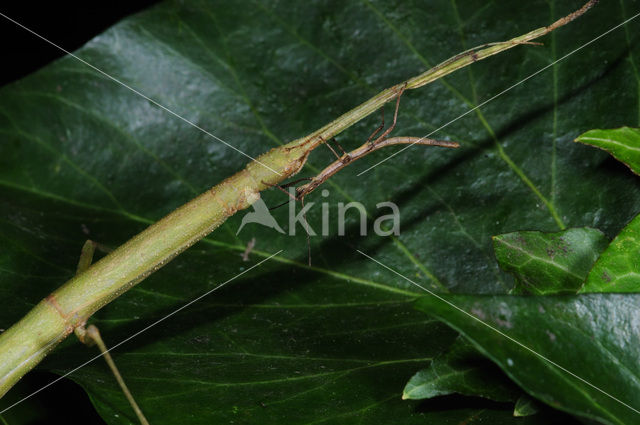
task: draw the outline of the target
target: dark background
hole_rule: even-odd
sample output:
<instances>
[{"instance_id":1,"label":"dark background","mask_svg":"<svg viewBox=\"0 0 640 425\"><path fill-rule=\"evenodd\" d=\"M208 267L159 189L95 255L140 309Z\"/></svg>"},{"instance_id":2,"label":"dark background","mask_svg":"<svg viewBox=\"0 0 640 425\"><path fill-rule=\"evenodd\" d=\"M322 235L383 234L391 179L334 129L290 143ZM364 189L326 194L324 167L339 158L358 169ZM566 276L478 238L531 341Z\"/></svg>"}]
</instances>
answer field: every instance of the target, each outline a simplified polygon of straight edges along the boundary
<instances>
[{"instance_id":1,"label":"dark background","mask_svg":"<svg viewBox=\"0 0 640 425\"><path fill-rule=\"evenodd\" d=\"M0 7L0 12L67 50L74 51L96 35L102 32L122 18L159 2L158 0L113 0L108 2L74 1L23 1L3 1ZM63 52L16 25L0 15L0 40L2 40L2 57L0 69L0 87L33 72L65 54Z\"/></svg>"},{"instance_id":2,"label":"dark background","mask_svg":"<svg viewBox=\"0 0 640 425\"><path fill-rule=\"evenodd\" d=\"M1 2L0 12L67 50L74 51L96 35L102 32L124 17L137 12L159 2L155 0L131 0L125 1L115 0L110 2L66 1L37 1ZM60 423L105 424L95 411L86 394L78 385L67 379L63 379L2 415L9 425L27 425ZM0 40L2 40L2 58L0 62L0 86L4 86L29 74L64 56L63 52L0 15ZM41 388L59 376L43 371L34 371L28 375L4 397L0 405L0 410Z\"/></svg>"}]
</instances>

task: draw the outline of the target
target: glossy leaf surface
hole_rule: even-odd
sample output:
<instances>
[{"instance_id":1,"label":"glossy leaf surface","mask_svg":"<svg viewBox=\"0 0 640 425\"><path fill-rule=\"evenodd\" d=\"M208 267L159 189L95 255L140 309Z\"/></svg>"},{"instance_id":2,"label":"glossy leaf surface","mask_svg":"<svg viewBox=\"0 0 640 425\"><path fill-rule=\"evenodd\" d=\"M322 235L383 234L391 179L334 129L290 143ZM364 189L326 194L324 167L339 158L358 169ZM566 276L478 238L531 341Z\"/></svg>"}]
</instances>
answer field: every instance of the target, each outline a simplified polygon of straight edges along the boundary
<instances>
[{"instance_id":1,"label":"glossy leaf surface","mask_svg":"<svg viewBox=\"0 0 640 425\"><path fill-rule=\"evenodd\" d=\"M151 423L391 423L412 424L478 421L513 424L512 408L487 409L463 403L447 408L400 400L406 381L454 342L455 332L413 310L410 302L423 293L356 253L356 247L434 289L446 287L455 292L500 293L513 288L512 278L500 270L493 257L490 236L525 229L557 231L564 227L593 226L613 237L640 207L640 192L631 175L602 152L571 142L585 130L634 124L637 119L636 68L640 54L630 27L619 29L433 135L462 143L457 151L413 147L363 175L356 174L395 151L381 151L339 173L320 191L307 197L308 219L318 235L311 238L313 268L307 267L306 236L298 224L292 237L286 206L273 213L287 235L250 223L237 234L243 214L237 215L202 242L94 316L108 345L117 343L282 248L281 255L114 350L114 357ZM313 131L376 93L474 45L506 39L551 22L582 5L582 1L487 2L478 0L426 0L393 4L385 1L237 2L167 2L121 22L76 52L79 56L251 156ZM0 311L0 328L7 328L49 292L73 275L83 241L89 237L110 250L174 208L241 169L248 159L69 57L0 90L0 297L8 301ZM441 82L403 95L396 135L423 136L587 42L637 12L636 3L604 2L578 21L543 39L545 46L521 46L455 74ZM102 416L111 424L131 423L133 416L105 366L96 361L70 375L88 391ZM63 373L96 354L71 339L53 352L41 367ZM402 232L395 238L374 235L373 219L390 211L375 205L389 200L399 205ZM360 145L381 122L378 113L337 138L345 149ZM361 237L357 211L348 210L344 236L338 235L339 202L361 201L368 212L368 237ZM314 152L301 177L311 176L334 159L329 149ZM285 201L287 196L275 190L263 194L268 207ZM257 240L247 263L240 256L253 237ZM329 212L326 236L322 236L322 202Z\"/></svg>"},{"instance_id":2,"label":"glossy leaf surface","mask_svg":"<svg viewBox=\"0 0 640 425\"><path fill-rule=\"evenodd\" d=\"M420 371L410 379L403 391L403 399L426 399L454 393L471 396L477 396L501 402L516 401L521 391L515 386L489 361L483 356L465 339L459 338L446 353L434 359L428 367Z\"/></svg>"},{"instance_id":3,"label":"glossy leaf surface","mask_svg":"<svg viewBox=\"0 0 640 425\"><path fill-rule=\"evenodd\" d=\"M640 292L640 217L635 217L616 237L602 254L593 267L581 292Z\"/></svg>"},{"instance_id":4,"label":"glossy leaf surface","mask_svg":"<svg viewBox=\"0 0 640 425\"><path fill-rule=\"evenodd\" d=\"M597 229L587 228L576 228L558 232L549 233L530 231L509 233L492 237L493 241L496 257L502 268L515 276L517 282L513 292L518 293L530 293L540 295L562 293L575 294L583 285L588 274L601 252L607 248L609 241L605 235Z\"/></svg>"},{"instance_id":5,"label":"glossy leaf surface","mask_svg":"<svg viewBox=\"0 0 640 425\"><path fill-rule=\"evenodd\" d=\"M603 149L611 154L617 159L627 165L636 174L640 174L640 129L636 128L622 127L623 128L602 130L591 130L579 136L576 141Z\"/></svg>"},{"instance_id":6,"label":"glossy leaf surface","mask_svg":"<svg viewBox=\"0 0 640 425\"><path fill-rule=\"evenodd\" d=\"M418 309L442 320L471 340L478 349L501 367L512 379L533 396L557 408L609 424L635 424L638 418L637 408L640 404L640 367L638 362L640 342L640 295L616 294L591 294L587 295L520 297L512 296L465 296L461 295L443 296L451 305L434 297L425 297L416 302Z\"/></svg>"}]
</instances>

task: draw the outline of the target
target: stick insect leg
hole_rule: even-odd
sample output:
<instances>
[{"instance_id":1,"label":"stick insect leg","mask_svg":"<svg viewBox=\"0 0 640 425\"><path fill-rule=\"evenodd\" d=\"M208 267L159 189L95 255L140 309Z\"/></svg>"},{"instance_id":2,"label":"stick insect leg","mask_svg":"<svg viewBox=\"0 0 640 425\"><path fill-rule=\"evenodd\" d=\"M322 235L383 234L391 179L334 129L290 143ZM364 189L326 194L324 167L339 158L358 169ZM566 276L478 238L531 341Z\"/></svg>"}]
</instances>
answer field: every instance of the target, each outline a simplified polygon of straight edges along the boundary
<instances>
[{"instance_id":1,"label":"stick insect leg","mask_svg":"<svg viewBox=\"0 0 640 425\"><path fill-rule=\"evenodd\" d=\"M272 184L262 181L262 183L268 186L276 188L280 190L286 194L291 198L296 201L299 200L298 198L287 191L285 189L301 181L309 180L313 180L310 178L302 178L298 179L283 185Z\"/></svg>"},{"instance_id":2,"label":"stick insect leg","mask_svg":"<svg viewBox=\"0 0 640 425\"><path fill-rule=\"evenodd\" d=\"M300 178L293 181L287 183L283 185L280 185L281 188L286 188L298 183L302 181L310 181L313 179L309 177L305 177L307 178Z\"/></svg>"},{"instance_id":3,"label":"stick insect leg","mask_svg":"<svg viewBox=\"0 0 640 425\"><path fill-rule=\"evenodd\" d=\"M343 156L348 154L343 147L339 144L335 138L333 138L332 141L337 145L341 152L342 152Z\"/></svg>"},{"instance_id":4,"label":"stick insect leg","mask_svg":"<svg viewBox=\"0 0 640 425\"><path fill-rule=\"evenodd\" d=\"M327 146L331 151L337 159L340 159L340 157L338 154L329 143L330 142L326 141L321 137L319 138L322 140L323 144ZM336 140L334 139L333 139L334 141Z\"/></svg>"},{"instance_id":5,"label":"stick insect leg","mask_svg":"<svg viewBox=\"0 0 640 425\"><path fill-rule=\"evenodd\" d=\"M295 201L297 201L300 199L284 189L293 185L301 181L305 181L312 180L311 178L301 178L283 185L272 184L262 181L262 183L268 186L276 188L284 192L288 196ZM286 201L273 207L267 208L271 211L281 207L285 205L290 201Z\"/></svg>"},{"instance_id":6,"label":"stick insect leg","mask_svg":"<svg viewBox=\"0 0 640 425\"><path fill-rule=\"evenodd\" d=\"M80 258L77 266L76 273L77 275L83 272L88 269L91 264L93 260L93 256L97 245L94 241L87 240L83 246L81 252Z\"/></svg>"},{"instance_id":7,"label":"stick insect leg","mask_svg":"<svg viewBox=\"0 0 640 425\"><path fill-rule=\"evenodd\" d=\"M393 121L389 128L384 131L382 135L381 135L372 143L375 144L385 139L388 134L395 128L397 122L398 110L399 112L400 99L406 87L406 82L400 89L397 96L395 109Z\"/></svg>"},{"instance_id":8,"label":"stick insect leg","mask_svg":"<svg viewBox=\"0 0 640 425\"><path fill-rule=\"evenodd\" d=\"M142 425L149 425L149 423L129 390L111 356L108 349L104 343L97 327L93 325L86 327L82 325L75 328L74 331L79 340L85 345L90 346L95 344L99 349L125 396L129 402ZM81 273L88 269L92 262L95 249L98 244L88 239L83 246L77 268L77 274Z\"/></svg>"},{"instance_id":9,"label":"stick insect leg","mask_svg":"<svg viewBox=\"0 0 640 425\"><path fill-rule=\"evenodd\" d=\"M107 348L102 339L99 331L97 327L93 325L89 325L85 331L85 340L90 340L97 345L97 346L102 353L113 374L134 411L139 420L142 425L149 425L149 423L129 390L112 358L109 353Z\"/></svg>"},{"instance_id":10,"label":"stick insect leg","mask_svg":"<svg viewBox=\"0 0 640 425\"><path fill-rule=\"evenodd\" d=\"M304 196L300 198L300 199L303 210L303 216L305 223L305 227L306 235L308 250L308 266L311 267L311 254L310 239L309 228L308 230L309 225L306 216L306 212L304 212Z\"/></svg>"},{"instance_id":11,"label":"stick insect leg","mask_svg":"<svg viewBox=\"0 0 640 425\"><path fill-rule=\"evenodd\" d=\"M367 143L371 142L371 141L384 127L384 121L385 123L384 116L384 104L383 107L381 109L381 123L379 127L377 127L374 131L369 137L366 142Z\"/></svg>"},{"instance_id":12,"label":"stick insect leg","mask_svg":"<svg viewBox=\"0 0 640 425\"><path fill-rule=\"evenodd\" d=\"M304 211L304 195L298 197L293 195L285 190L282 186L270 184L262 181L262 183L269 186L278 188L285 193L292 199L296 201L301 201L302 207ZM308 227L309 227L308 222L306 217L306 213L303 212L303 216L305 223L305 230L307 235L308 255L308 263L311 267L311 260L310 237ZM310 178L302 178L295 181L291 182L283 186L289 186L303 180L313 180ZM268 209L271 210L278 208L286 204L291 201L289 201Z\"/></svg>"},{"instance_id":13,"label":"stick insect leg","mask_svg":"<svg viewBox=\"0 0 640 425\"><path fill-rule=\"evenodd\" d=\"M338 158L342 163L347 163L351 161L351 155L345 151L345 149L337 142L335 138L332 139L338 147L342 153L342 156Z\"/></svg>"},{"instance_id":14,"label":"stick insect leg","mask_svg":"<svg viewBox=\"0 0 640 425\"><path fill-rule=\"evenodd\" d=\"M291 201L286 201L273 207L269 207L268 210L271 211L279 208L285 205L289 202Z\"/></svg>"}]
</instances>

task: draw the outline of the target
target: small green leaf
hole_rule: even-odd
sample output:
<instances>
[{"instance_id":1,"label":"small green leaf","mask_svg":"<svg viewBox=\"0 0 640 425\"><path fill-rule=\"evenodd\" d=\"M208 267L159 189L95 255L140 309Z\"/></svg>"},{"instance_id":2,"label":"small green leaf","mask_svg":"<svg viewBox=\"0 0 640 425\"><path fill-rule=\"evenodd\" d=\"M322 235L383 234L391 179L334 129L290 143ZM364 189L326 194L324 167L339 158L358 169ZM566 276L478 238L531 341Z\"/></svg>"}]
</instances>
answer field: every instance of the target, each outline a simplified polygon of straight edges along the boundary
<instances>
[{"instance_id":1,"label":"small green leaf","mask_svg":"<svg viewBox=\"0 0 640 425\"><path fill-rule=\"evenodd\" d=\"M640 292L640 215L634 218L618 235L600 257L589 274L586 283L580 292Z\"/></svg>"},{"instance_id":2,"label":"small green leaf","mask_svg":"<svg viewBox=\"0 0 640 425\"><path fill-rule=\"evenodd\" d=\"M484 357L465 339L459 337L449 351L438 357L426 368L418 372L409 380L403 392L402 399L426 399L442 395L457 394L472 396L477 396L500 402L516 401L520 391L506 376Z\"/></svg>"},{"instance_id":3,"label":"small green leaf","mask_svg":"<svg viewBox=\"0 0 640 425\"><path fill-rule=\"evenodd\" d=\"M576 141L603 149L608 152L617 159L625 164L636 174L640 174L640 129L636 128L623 127L616 129L603 130L597 129L588 131L577 138Z\"/></svg>"},{"instance_id":4,"label":"small green leaf","mask_svg":"<svg viewBox=\"0 0 640 425\"><path fill-rule=\"evenodd\" d=\"M418 309L436 317L463 334L484 354L496 363L519 385L531 395L558 409L608 424L637 424L640 405L640 332L640 294L589 294L569 296L519 297L512 296L446 295L442 296L449 304L434 297L421 298L416 304Z\"/></svg>"},{"instance_id":5,"label":"small green leaf","mask_svg":"<svg viewBox=\"0 0 640 425\"><path fill-rule=\"evenodd\" d=\"M529 396L525 394L518 398L515 405L513 413L514 417L521 417L530 416L535 414L539 411L539 407L537 403L534 399Z\"/></svg>"},{"instance_id":6,"label":"small green leaf","mask_svg":"<svg viewBox=\"0 0 640 425\"><path fill-rule=\"evenodd\" d=\"M584 228L575 228L555 233L546 233L534 231L515 232L492 237L496 257L501 267L515 276L517 281L514 293L531 293L541 295L559 293L576 293L583 284L586 277L598 256L608 246L608 239L603 233L596 229L586 227Z\"/></svg>"}]
</instances>

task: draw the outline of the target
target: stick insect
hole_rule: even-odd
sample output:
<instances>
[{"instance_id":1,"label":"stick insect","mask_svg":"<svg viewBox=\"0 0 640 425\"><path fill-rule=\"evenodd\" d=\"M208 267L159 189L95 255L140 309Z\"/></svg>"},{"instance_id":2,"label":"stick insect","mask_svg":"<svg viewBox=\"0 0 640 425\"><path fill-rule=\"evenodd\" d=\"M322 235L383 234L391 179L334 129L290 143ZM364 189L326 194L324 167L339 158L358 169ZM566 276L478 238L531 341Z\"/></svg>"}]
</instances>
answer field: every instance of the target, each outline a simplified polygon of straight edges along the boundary
<instances>
[{"instance_id":1,"label":"stick insect","mask_svg":"<svg viewBox=\"0 0 640 425\"><path fill-rule=\"evenodd\" d=\"M417 89L462 68L545 35L581 16L599 1L590 0L576 11L552 23L506 41L477 47L454 56L450 59L406 81L385 90L312 133L267 152L248 164L245 168L213 187L152 225L74 277L37 304L23 318L0 335L0 397L4 395L22 376L34 367L59 343L78 328L84 327L91 316L98 310L163 266L183 251L210 233L238 211L247 208L260 197L260 192L297 174L304 166L311 152L317 147L398 97L404 90ZM296 198L302 199L330 177L350 163L377 149L390 145L412 143L453 147L437 141L400 137L385 139L391 130L387 129L381 136L348 153L341 156L306 184L296 189Z\"/></svg>"},{"instance_id":2,"label":"stick insect","mask_svg":"<svg viewBox=\"0 0 640 425\"><path fill-rule=\"evenodd\" d=\"M457 142L415 137L387 137L396 127L401 96L406 89L406 83L398 90L392 124L379 136L375 138L384 128L384 106L382 110L382 121L380 126L376 128L363 145L347 153L337 142L335 142L343 154L339 155L327 140L322 140L335 156L336 160L330 164L314 177L298 179L292 182L282 185L271 185L281 190L295 201L300 201L304 209L304 198L338 172L357 160L379 149L389 146L403 144L416 144L430 146L437 146L449 148L456 148L460 146ZM310 236L305 212L303 212L307 240L308 254L308 265L311 266L311 257ZM302 181L309 182L296 188L295 195L284 189ZM270 209L275 209L287 203L286 202Z\"/></svg>"}]
</instances>

